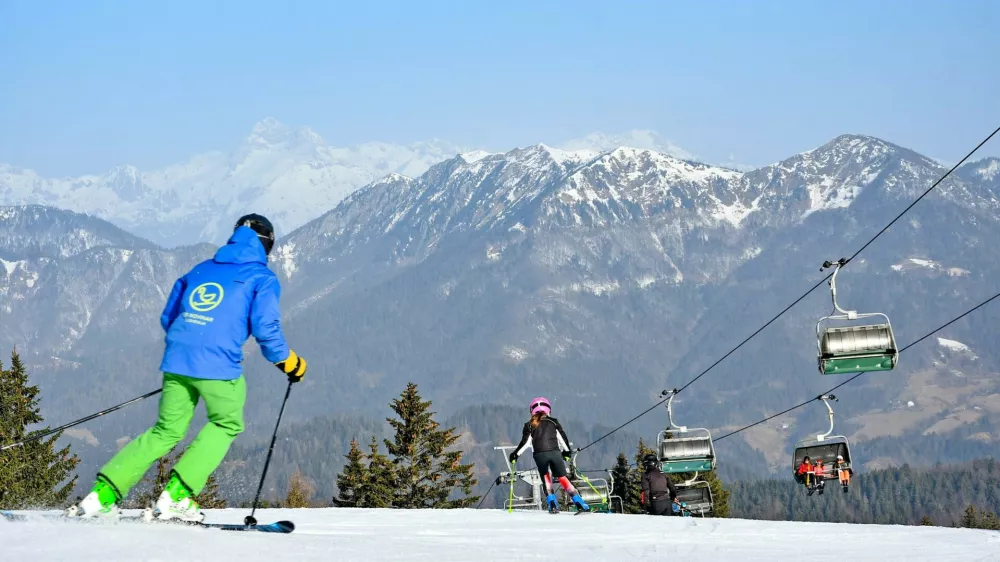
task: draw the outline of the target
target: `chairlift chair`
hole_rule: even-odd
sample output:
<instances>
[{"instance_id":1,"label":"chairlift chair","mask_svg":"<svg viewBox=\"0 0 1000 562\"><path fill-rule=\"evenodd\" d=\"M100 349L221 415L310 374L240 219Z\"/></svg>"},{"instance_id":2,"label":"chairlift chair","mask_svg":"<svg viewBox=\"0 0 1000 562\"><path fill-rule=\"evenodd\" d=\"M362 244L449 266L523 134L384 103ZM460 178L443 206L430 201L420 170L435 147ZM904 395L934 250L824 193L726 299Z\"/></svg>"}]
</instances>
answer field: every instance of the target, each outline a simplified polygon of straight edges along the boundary
<instances>
[{"instance_id":1,"label":"chairlift chair","mask_svg":"<svg viewBox=\"0 0 1000 562\"><path fill-rule=\"evenodd\" d=\"M693 472L707 472L713 470L716 466L716 456L711 433L707 428L689 428L685 426L676 426L672 420L672 401L677 391L664 390L660 396L670 395L666 405L668 416L669 427L658 434L657 439L657 456L662 468L663 472L670 474Z\"/></svg>"},{"instance_id":2,"label":"chairlift chair","mask_svg":"<svg viewBox=\"0 0 1000 562\"><path fill-rule=\"evenodd\" d=\"M504 498L504 510L543 510L545 494L543 492L543 480L536 467L529 470L519 470L515 471L509 459L508 451L516 448L516 445L495 446L494 450L500 450L503 454L508 470L499 474L499 483L508 485L512 482L522 481L530 486L530 494L525 496L514 494L512 500L509 496Z\"/></svg>"},{"instance_id":3,"label":"chairlift chair","mask_svg":"<svg viewBox=\"0 0 1000 562\"><path fill-rule=\"evenodd\" d=\"M823 476L824 480L837 480L839 476L834 468L837 461L837 455L842 456L847 468L852 468L852 459L848 439L841 435L832 435L834 424L834 411L827 400L839 401L833 394L817 397L827 406L830 425L827 431L814 437L802 440L796 443L793 454L793 474L798 478L797 469L807 455L815 465L816 460L822 460L826 466L830 467L830 471L824 471Z\"/></svg>"},{"instance_id":4,"label":"chairlift chair","mask_svg":"<svg viewBox=\"0 0 1000 562\"><path fill-rule=\"evenodd\" d=\"M849 261L845 257L835 262L825 261L821 271L830 267L836 268L829 282L834 309L834 314L821 318L816 325L819 370L823 374L834 374L892 370L897 365L899 352L889 318L883 313L859 313L853 310L845 311L837 303L835 282L840 269ZM861 319L879 317L885 319L884 323L870 324L853 324L832 326L830 322L837 321L854 322Z\"/></svg>"},{"instance_id":5,"label":"chairlift chair","mask_svg":"<svg viewBox=\"0 0 1000 562\"><path fill-rule=\"evenodd\" d=\"M596 478L590 479L577 470L576 465L576 460L579 450L574 450L571 458L570 475L570 481L581 497L584 502L588 504L592 512L598 512L607 513L611 512L611 497L610 493L612 486L609 480L604 478Z\"/></svg>"},{"instance_id":6,"label":"chairlift chair","mask_svg":"<svg viewBox=\"0 0 1000 562\"><path fill-rule=\"evenodd\" d=\"M691 479L683 483L675 484L677 491L677 500L685 506L683 507L693 515L705 516L710 515L714 509L714 502L710 487L706 480L698 480L698 474L696 473Z\"/></svg>"}]
</instances>

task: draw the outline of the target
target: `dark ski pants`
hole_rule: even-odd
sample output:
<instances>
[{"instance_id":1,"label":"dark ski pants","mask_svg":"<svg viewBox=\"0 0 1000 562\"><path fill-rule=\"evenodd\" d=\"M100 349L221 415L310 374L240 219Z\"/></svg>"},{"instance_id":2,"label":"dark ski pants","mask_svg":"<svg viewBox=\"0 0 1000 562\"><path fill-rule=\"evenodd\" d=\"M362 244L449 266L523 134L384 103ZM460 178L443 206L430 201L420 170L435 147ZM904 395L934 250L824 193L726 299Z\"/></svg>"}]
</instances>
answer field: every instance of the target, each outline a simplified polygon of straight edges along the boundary
<instances>
[{"instance_id":1,"label":"dark ski pants","mask_svg":"<svg viewBox=\"0 0 1000 562\"><path fill-rule=\"evenodd\" d=\"M552 478L558 480L561 486L570 494L576 494L576 490L569 481L566 470L565 463L560 452L556 450L549 451L533 452L533 459L541 476L545 482L547 494L555 493L548 473L551 471Z\"/></svg>"},{"instance_id":2,"label":"dark ski pants","mask_svg":"<svg viewBox=\"0 0 1000 562\"><path fill-rule=\"evenodd\" d=\"M668 498L652 501L649 511L650 515L664 515L671 516L675 515L672 509L673 502Z\"/></svg>"}]
</instances>

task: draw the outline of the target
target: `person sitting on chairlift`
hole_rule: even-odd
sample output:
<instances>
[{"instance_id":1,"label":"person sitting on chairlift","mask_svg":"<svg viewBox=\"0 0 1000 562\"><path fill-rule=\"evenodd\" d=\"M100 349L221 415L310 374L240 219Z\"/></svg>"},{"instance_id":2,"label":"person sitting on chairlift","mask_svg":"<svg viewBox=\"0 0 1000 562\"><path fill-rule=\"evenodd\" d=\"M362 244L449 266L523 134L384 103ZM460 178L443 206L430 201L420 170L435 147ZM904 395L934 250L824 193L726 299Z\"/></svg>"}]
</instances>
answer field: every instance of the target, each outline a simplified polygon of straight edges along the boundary
<instances>
[{"instance_id":1,"label":"person sitting on chairlift","mask_svg":"<svg viewBox=\"0 0 1000 562\"><path fill-rule=\"evenodd\" d=\"M667 474L663 473L660 468L658 460L655 454L650 453L644 456L643 461L645 471L641 479L641 503L650 515L671 515L680 514L680 507L677 503L677 491Z\"/></svg>"},{"instance_id":2,"label":"person sitting on chairlift","mask_svg":"<svg viewBox=\"0 0 1000 562\"><path fill-rule=\"evenodd\" d=\"M808 495L812 495L813 491L818 490L820 495L823 495L825 487L825 468L822 459L817 459L813 467L814 479L814 485L809 491Z\"/></svg>"},{"instance_id":3,"label":"person sitting on chairlift","mask_svg":"<svg viewBox=\"0 0 1000 562\"><path fill-rule=\"evenodd\" d=\"M811 482L813 475L813 468L810 457L808 455L804 457L803 461L796 470L795 475L796 480L804 485L808 490L812 490Z\"/></svg>"},{"instance_id":4,"label":"person sitting on chairlift","mask_svg":"<svg viewBox=\"0 0 1000 562\"><path fill-rule=\"evenodd\" d=\"M847 494L851 475L853 474L853 469L848 466L842 455L838 455L835 465L843 492Z\"/></svg>"}]
</instances>

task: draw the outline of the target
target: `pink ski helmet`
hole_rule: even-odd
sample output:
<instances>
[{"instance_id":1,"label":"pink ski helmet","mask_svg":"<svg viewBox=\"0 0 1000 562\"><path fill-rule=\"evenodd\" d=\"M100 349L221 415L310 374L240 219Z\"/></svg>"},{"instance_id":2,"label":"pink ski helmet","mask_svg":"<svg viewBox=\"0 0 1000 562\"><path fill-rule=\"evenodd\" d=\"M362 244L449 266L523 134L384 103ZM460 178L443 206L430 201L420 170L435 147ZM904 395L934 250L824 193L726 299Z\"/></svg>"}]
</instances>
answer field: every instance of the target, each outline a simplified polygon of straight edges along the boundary
<instances>
[{"instance_id":1,"label":"pink ski helmet","mask_svg":"<svg viewBox=\"0 0 1000 562\"><path fill-rule=\"evenodd\" d=\"M539 412L541 412L549 416L551 412L551 406L547 398L541 397L537 397L532 400L529 407L529 410L532 415L534 415Z\"/></svg>"}]
</instances>

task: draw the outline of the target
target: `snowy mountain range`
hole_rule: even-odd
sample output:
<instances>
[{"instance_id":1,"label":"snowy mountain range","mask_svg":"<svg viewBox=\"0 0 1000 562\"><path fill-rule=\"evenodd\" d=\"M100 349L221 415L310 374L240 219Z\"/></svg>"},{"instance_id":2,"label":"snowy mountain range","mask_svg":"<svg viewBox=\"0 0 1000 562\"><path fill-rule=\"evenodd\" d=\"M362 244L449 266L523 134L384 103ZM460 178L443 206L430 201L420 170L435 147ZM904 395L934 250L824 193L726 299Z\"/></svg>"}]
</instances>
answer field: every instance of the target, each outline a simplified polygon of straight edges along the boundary
<instances>
[{"instance_id":1,"label":"snowy mountain range","mask_svg":"<svg viewBox=\"0 0 1000 562\"><path fill-rule=\"evenodd\" d=\"M130 165L120 165L101 175L90 175L73 178L43 178L34 171L0 163L0 205L38 204L73 210L102 218L165 247L203 242L218 243L225 239L234 217L264 208L281 235L289 232L334 206L349 193L391 173L417 177L431 166L463 152L486 154L439 140L405 145L371 142L344 148L331 147L314 131L306 127L293 128L268 117L256 124L241 145L231 152L209 152L159 170L141 171ZM631 131L620 135L594 134L565 143L574 147L601 150L625 144L691 157L687 152L651 131Z\"/></svg>"},{"instance_id":2,"label":"snowy mountain range","mask_svg":"<svg viewBox=\"0 0 1000 562\"><path fill-rule=\"evenodd\" d=\"M412 379L444 414L474 403L519 404L531 396L546 395L571 418L616 425L652 404L661 389L682 386L823 276L821 262L851 254L946 171L939 164L909 150L869 136L843 135L817 148L747 173L632 147L559 149L539 144L502 153L467 151L432 165L417 178L393 172L344 197L335 207L278 240L272 265L282 280L285 323L291 344L310 361L312 375L299 387L291 420L337 411L364 412L367 404L384 404ZM0 346L21 348L48 385L61 384L58 402L67 416L147 391L156 378L152 365L162 346L156 317L173 277L212 252L208 245L164 250L95 218L42 207L6 207L0 215L0 312ZM966 163L843 271L837 296L854 309L887 312L903 346L996 292L1000 263L994 248L1000 241L1000 159ZM941 459L962 460L995 446L1000 435L1000 360L991 353L997 312L987 308L936 335L954 344L923 343L902 357L900 367L839 390L838 428L871 447L869 459L907 459L922 453L913 436L939 444ZM843 380L817 374L814 322L829 311L829 294L813 294L678 398L674 411L685 424L727 431L815 395ZM825 423L822 413L808 408L725 442L751 466L781 467L789 444ZM247 366L255 418L266 419L282 383L249 344ZM114 380L114 396L91 390L94 371ZM651 414L629 429L654 435L664 416Z\"/></svg>"}]
</instances>

